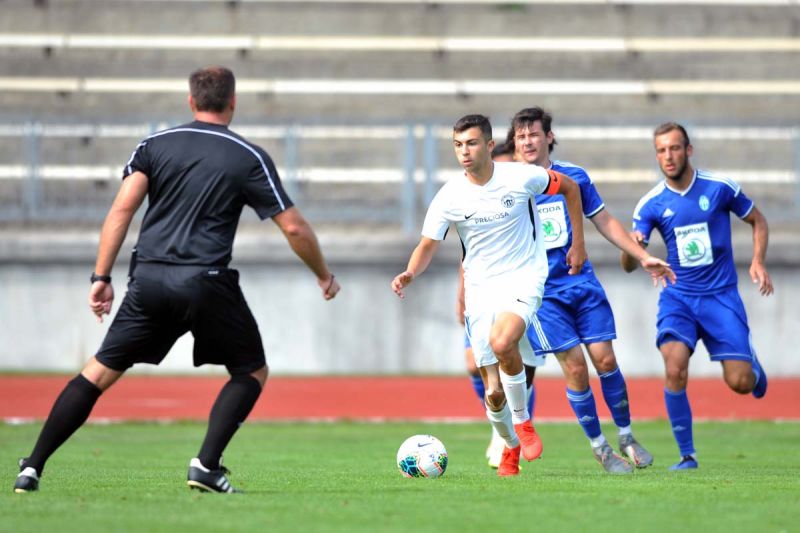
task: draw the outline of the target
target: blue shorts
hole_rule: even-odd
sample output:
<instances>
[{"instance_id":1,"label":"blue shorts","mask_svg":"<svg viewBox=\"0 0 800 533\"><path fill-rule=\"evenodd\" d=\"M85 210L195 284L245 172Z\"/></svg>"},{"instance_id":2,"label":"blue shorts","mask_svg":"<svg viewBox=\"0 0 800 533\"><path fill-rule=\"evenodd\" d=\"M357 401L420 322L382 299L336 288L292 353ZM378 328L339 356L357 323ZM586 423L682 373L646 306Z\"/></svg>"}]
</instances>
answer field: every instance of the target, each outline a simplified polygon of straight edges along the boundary
<instances>
[{"instance_id":1,"label":"blue shorts","mask_svg":"<svg viewBox=\"0 0 800 533\"><path fill-rule=\"evenodd\" d=\"M613 313L605 293L598 280L592 279L554 293L545 292L542 304L527 331L527 335L537 355L562 352L579 344L588 344L616 339L616 332Z\"/></svg>"},{"instance_id":2,"label":"blue shorts","mask_svg":"<svg viewBox=\"0 0 800 533\"><path fill-rule=\"evenodd\" d=\"M660 296L657 323L657 346L672 341L682 342L694 352L698 338L702 340L710 355L710 360L737 360L752 361L754 353L745 308L735 285L716 293L699 295L690 295L671 290L663 290Z\"/></svg>"}]
</instances>

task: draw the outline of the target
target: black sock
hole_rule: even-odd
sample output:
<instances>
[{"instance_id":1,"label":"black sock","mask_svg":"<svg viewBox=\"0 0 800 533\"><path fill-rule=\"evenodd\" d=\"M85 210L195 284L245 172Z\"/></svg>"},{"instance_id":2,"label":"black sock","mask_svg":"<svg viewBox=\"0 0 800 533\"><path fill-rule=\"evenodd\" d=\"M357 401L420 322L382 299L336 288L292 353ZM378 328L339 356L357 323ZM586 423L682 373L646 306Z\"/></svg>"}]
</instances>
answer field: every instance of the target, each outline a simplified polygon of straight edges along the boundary
<instances>
[{"instance_id":1,"label":"black sock","mask_svg":"<svg viewBox=\"0 0 800 533\"><path fill-rule=\"evenodd\" d=\"M223 451L239 427L245 420L252 409L261 392L262 388L258 380L248 373L247 374L233 375L220 392L212 408L209 420L208 430L198 456L201 463L207 468L214 470L220 467L219 462Z\"/></svg>"},{"instance_id":2,"label":"black sock","mask_svg":"<svg viewBox=\"0 0 800 533\"><path fill-rule=\"evenodd\" d=\"M25 466L35 468L40 476L48 459L87 419L102 391L82 375L78 373L65 387L55 402L45 423L30 457L26 461Z\"/></svg>"}]
</instances>

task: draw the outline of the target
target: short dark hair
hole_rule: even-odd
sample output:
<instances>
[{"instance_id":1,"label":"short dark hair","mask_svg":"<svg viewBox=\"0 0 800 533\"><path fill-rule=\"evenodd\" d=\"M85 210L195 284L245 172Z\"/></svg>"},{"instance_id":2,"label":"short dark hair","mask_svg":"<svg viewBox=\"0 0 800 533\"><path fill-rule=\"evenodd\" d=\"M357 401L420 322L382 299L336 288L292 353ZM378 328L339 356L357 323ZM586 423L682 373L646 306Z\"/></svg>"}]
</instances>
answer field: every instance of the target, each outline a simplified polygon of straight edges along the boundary
<instances>
[{"instance_id":1,"label":"short dark hair","mask_svg":"<svg viewBox=\"0 0 800 533\"><path fill-rule=\"evenodd\" d=\"M552 115L539 106L528 108L523 109L516 113L512 120L511 126L512 132L530 126L536 121L540 121L545 134L550 134L552 125ZM554 137L553 140L548 146L548 151L552 152L557 142Z\"/></svg>"},{"instance_id":2,"label":"short dark hair","mask_svg":"<svg viewBox=\"0 0 800 533\"><path fill-rule=\"evenodd\" d=\"M235 79L231 70L225 67L213 66L199 69L192 72L189 79L190 93L193 98L198 111L223 112L228 107L235 93Z\"/></svg>"},{"instance_id":3,"label":"short dark hair","mask_svg":"<svg viewBox=\"0 0 800 533\"><path fill-rule=\"evenodd\" d=\"M478 114L471 114L463 117L456 122L453 128L454 133L461 133L469 129L476 127L480 128L482 135L487 142L492 140L492 127L488 117Z\"/></svg>"},{"instance_id":4,"label":"short dark hair","mask_svg":"<svg viewBox=\"0 0 800 533\"><path fill-rule=\"evenodd\" d=\"M675 122L667 122L660 125L655 129L653 134L654 138L656 137L675 130L679 130L682 134L684 138L684 148L691 144L689 136L685 128L681 125Z\"/></svg>"},{"instance_id":5,"label":"short dark hair","mask_svg":"<svg viewBox=\"0 0 800 533\"><path fill-rule=\"evenodd\" d=\"M513 140L511 144L505 141L501 142L496 142L495 146L491 152L491 156L493 159L499 156L508 155L514 156L514 147Z\"/></svg>"}]
</instances>

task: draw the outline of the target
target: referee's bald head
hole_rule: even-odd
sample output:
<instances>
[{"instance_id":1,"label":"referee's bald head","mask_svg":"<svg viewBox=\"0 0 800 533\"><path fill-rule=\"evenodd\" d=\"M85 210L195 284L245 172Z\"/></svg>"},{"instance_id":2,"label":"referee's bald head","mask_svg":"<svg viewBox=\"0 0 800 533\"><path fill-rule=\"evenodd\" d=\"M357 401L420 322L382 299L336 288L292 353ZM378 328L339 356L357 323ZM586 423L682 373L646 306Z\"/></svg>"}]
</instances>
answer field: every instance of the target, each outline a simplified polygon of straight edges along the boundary
<instances>
[{"instance_id":1,"label":"referee's bald head","mask_svg":"<svg viewBox=\"0 0 800 533\"><path fill-rule=\"evenodd\" d=\"M198 111L207 111L220 113L225 111L230 105L235 93L235 79L231 70L221 66L212 66L196 70L190 75L189 82L191 95Z\"/></svg>"}]
</instances>

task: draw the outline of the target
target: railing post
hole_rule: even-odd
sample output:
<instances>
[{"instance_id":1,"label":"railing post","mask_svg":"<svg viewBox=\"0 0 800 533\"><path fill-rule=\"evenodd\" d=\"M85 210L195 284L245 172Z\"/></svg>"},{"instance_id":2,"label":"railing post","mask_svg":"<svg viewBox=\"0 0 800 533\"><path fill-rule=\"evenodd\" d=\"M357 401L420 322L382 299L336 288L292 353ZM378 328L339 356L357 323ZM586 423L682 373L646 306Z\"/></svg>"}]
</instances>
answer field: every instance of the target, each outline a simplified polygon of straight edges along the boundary
<instances>
[{"instance_id":1,"label":"railing post","mask_svg":"<svg viewBox=\"0 0 800 533\"><path fill-rule=\"evenodd\" d=\"M401 203L402 230L408 236L414 235L416 221L416 185L415 181L416 163L416 151L415 128L415 124L408 124L403 160L404 166L404 179Z\"/></svg>"},{"instance_id":2,"label":"railing post","mask_svg":"<svg viewBox=\"0 0 800 533\"><path fill-rule=\"evenodd\" d=\"M29 219L35 219L39 216L40 190L40 139L42 131L41 124L31 122L26 125L27 136L26 143L26 152L28 169L24 197L24 202L25 216Z\"/></svg>"},{"instance_id":3,"label":"railing post","mask_svg":"<svg viewBox=\"0 0 800 533\"><path fill-rule=\"evenodd\" d=\"M794 163L795 187L795 217L800 218L800 126L793 128L794 159L795 159Z\"/></svg>"},{"instance_id":4,"label":"railing post","mask_svg":"<svg viewBox=\"0 0 800 533\"><path fill-rule=\"evenodd\" d=\"M298 177L297 171L298 165L298 143L297 126L291 125L287 127L285 135L285 170L283 178L283 182L287 193L294 202L298 201L296 197L299 190Z\"/></svg>"},{"instance_id":5,"label":"railing post","mask_svg":"<svg viewBox=\"0 0 800 533\"><path fill-rule=\"evenodd\" d=\"M435 127L429 123L425 126L424 149L425 181L424 186L424 205L428 206L432 200L437 190L436 183L437 168L438 164L437 143L435 132Z\"/></svg>"}]
</instances>

